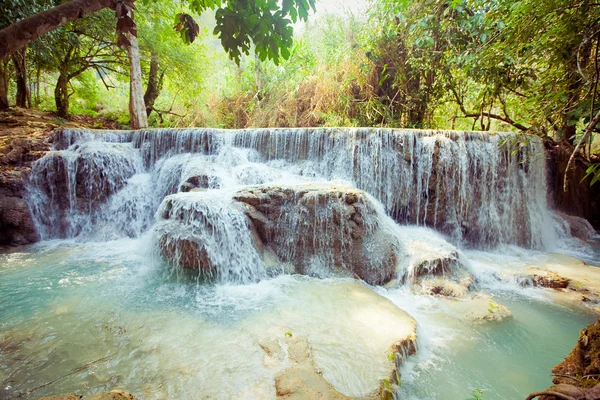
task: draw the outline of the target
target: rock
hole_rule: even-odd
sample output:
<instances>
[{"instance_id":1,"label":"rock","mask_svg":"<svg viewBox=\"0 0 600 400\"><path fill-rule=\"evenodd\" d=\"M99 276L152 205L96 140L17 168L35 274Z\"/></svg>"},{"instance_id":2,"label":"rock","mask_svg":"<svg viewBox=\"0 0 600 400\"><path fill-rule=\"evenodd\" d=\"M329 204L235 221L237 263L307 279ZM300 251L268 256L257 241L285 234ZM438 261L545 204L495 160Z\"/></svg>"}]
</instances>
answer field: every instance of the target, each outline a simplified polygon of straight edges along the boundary
<instances>
[{"instance_id":1,"label":"rock","mask_svg":"<svg viewBox=\"0 0 600 400\"><path fill-rule=\"evenodd\" d=\"M464 280L457 282L444 278L438 277L420 280L420 292L424 294L439 295L447 297L462 298L466 296L472 283L471 277L469 276Z\"/></svg>"},{"instance_id":2,"label":"rock","mask_svg":"<svg viewBox=\"0 0 600 400\"><path fill-rule=\"evenodd\" d=\"M544 254L537 255L530 260L525 259L521 262L503 268L497 275L498 279L518 283L522 286L535 286L549 288L554 290L554 295L564 300L575 300L587 302L594 304L600 302L600 269L586 264L582 261L570 256L562 254Z\"/></svg>"},{"instance_id":3,"label":"rock","mask_svg":"<svg viewBox=\"0 0 600 400\"><path fill-rule=\"evenodd\" d=\"M501 304L485 293L479 293L459 299L455 299L449 296L446 300L445 304L458 315L462 315L466 321L474 323L480 323L499 322L512 317L512 313L508 308Z\"/></svg>"},{"instance_id":4,"label":"rock","mask_svg":"<svg viewBox=\"0 0 600 400\"><path fill-rule=\"evenodd\" d=\"M586 241L592 239L597 233L590 223L586 219L579 217L559 212L556 212L557 216L562 219L567 226L568 232L573 237Z\"/></svg>"},{"instance_id":5,"label":"rock","mask_svg":"<svg viewBox=\"0 0 600 400\"><path fill-rule=\"evenodd\" d=\"M275 377L275 386L277 399L296 399L298 400L311 399L349 400L353 398L344 395L337 391L320 375L314 370L314 366L311 363L307 362L298 365L294 365Z\"/></svg>"},{"instance_id":6,"label":"rock","mask_svg":"<svg viewBox=\"0 0 600 400\"><path fill-rule=\"evenodd\" d=\"M581 330L577 343L566 358L552 369L552 373L554 376L552 380L555 385L542 392L534 393L527 398L532 399L538 396L542 400L558 400L567 398L575 400L600 400L600 385L597 378L600 373L600 320ZM563 396L554 396L553 394L559 393Z\"/></svg>"},{"instance_id":7,"label":"rock","mask_svg":"<svg viewBox=\"0 0 600 400\"><path fill-rule=\"evenodd\" d=\"M531 273L530 278L533 286L537 286L555 289L565 289L569 286L570 280L567 278L561 276L554 272L550 271L544 271L540 269L536 268L530 268Z\"/></svg>"},{"instance_id":8,"label":"rock","mask_svg":"<svg viewBox=\"0 0 600 400\"><path fill-rule=\"evenodd\" d=\"M120 390L113 390L113 391L88 398L84 398L84 400L137 400L136 396L130 393Z\"/></svg>"},{"instance_id":9,"label":"rock","mask_svg":"<svg viewBox=\"0 0 600 400\"><path fill-rule=\"evenodd\" d=\"M411 285L414 291L425 294L438 295L452 297L464 297L470 290L474 284L474 278L461 261L459 250L438 233L427 228L419 227L402 227L400 233L408 255L401 260L401 281L405 284Z\"/></svg>"},{"instance_id":10,"label":"rock","mask_svg":"<svg viewBox=\"0 0 600 400\"><path fill-rule=\"evenodd\" d=\"M266 272L261 256L264 252L261 241L252 235L253 229L252 224L245 214L241 206L219 191L209 191L180 193L165 197L157 212L157 223L155 227L159 249L170 265L183 269L196 270L203 280L212 281L222 279L226 281L237 280L241 283L255 281L265 276Z\"/></svg>"},{"instance_id":11,"label":"rock","mask_svg":"<svg viewBox=\"0 0 600 400\"><path fill-rule=\"evenodd\" d=\"M592 375L597 376L600 374L600 319L581 331L577 343L566 358L552 369L552 373L554 374L553 383L558 384L573 384L575 381L579 387L591 387L596 385L597 381L593 379L583 379L584 376Z\"/></svg>"},{"instance_id":12,"label":"rock","mask_svg":"<svg viewBox=\"0 0 600 400\"><path fill-rule=\"evenodd\" d=\"M141 159L129 144L103 142L81 143L61 152L52 151L32 165L30 180L36 191L34 195L38 198L38 209L32 210L43 226L52 230L54 236L63 237L76 235L81 227L77 225L75 216L86 216L78 219L87 221L100 207L104 205L110 196L124 187L128 179L142 168Z\"/></svg>"},{"instance_id":13,"label":"rock","mask_svg":"<svg viewBox=\"0 0 600 400\"><path fill-rule=\"evenodd\" d=\"M46 397L41 398L40 400L104 400L137 400L136 396L130 393L126 392L122 390L114 390L109 392L98 395L90 396L84 396L76 394L70 394L54 396Z\"/></svg>"},{"instance_id":14,"label":"rock","mask_svg":"<svg viewBox=\"0 0 600 400\"><path fill-rule=\"evenodd\" d=\"M21 197L16 197L0 196L0 244L21 245L37 242L40 238L27 203Z\"/></svg>"},{"instance_id":15,"label":"rock","mask_svg":"<svg viewBox=\"0 0 600 400\"><path fill-rule=\"evenodd\" d=\"M309 275L324 276L331 274L344 274L356 276L371 284L379 285L384 284L394 278L396 269L397 252L400 245L392 234L385 230L383 221L375 206L364 192L353 188L333 184L276 186L268 185L249 187L236 193L233 198L244 205L246 214L256 228L259 237L264 246L271 249L283 262L291 262L296 268L296 272Z\"/></svg>"},{"instance_id":16,"label":"rock","mask_svg":"<svg viewBox=\"0 0 600 400\"><path fill-rule=\"evenodd\" d=\"M316 365L311 353L311 348L306 337L296 337L287 335L284 342L287 352L284 352L278 342L270 342L277 343L279 350L275 352L268 348L266 349L261 343L261 346L269 356L274 353L281 355L287 354L289 361L292 365L275 376L275 388L277 399L300 400L313 399L351 400L355 398L343 394L336 390L323 376L323 374ZM361 396L362 399L377 399L381 398L379 389L365 396Z\"/></svg>"},{"instance_id":17,"label":"rock","mask_svg":"<svg viewBox=\"0 0 600 400\"><path fill-rule=\"evenodd\" d=\"M184 192L189 192L195 189L219 189L222 185L222 180L217 174L209 172L204 173L192 175L188 177L184 183L180 186L179 191Z\"/></svg>"}]
</instances>

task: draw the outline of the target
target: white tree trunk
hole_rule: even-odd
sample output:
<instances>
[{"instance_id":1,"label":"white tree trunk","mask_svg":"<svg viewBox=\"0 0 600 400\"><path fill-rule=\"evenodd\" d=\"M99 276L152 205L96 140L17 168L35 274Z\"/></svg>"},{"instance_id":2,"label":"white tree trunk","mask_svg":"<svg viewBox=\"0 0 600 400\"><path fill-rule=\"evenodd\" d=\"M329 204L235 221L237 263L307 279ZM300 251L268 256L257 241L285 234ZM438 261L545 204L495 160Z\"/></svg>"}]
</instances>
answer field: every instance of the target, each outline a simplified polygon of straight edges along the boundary
<instances>
[{"instance_id":1,"label":"white tree trunk","mask_svg":"<svg viewBox=\"0 0 600 400\"><path fill-rule=\"evenodd\" d=\"M130 99L129 103L130 119L130 124L133 129L140 129L148 127L148 123L144 100L144 94L142 82L142 73L141 69L139 47L138 38L134 35L130 33L127 33L127 38L131 44L127 47L130 63Z\"/></svg>"}]
</instances>

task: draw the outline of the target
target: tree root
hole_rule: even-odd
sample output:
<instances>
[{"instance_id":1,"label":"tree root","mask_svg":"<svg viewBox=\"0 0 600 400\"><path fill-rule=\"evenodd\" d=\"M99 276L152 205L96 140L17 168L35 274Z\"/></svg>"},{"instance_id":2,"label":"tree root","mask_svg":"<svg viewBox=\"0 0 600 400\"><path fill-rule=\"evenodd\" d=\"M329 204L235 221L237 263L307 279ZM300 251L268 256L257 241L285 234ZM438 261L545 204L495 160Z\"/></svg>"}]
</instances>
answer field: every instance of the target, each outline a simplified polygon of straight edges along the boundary
<instances>
[{"instance_id":1,"label":"tree root","mask_svg":"<svg viewBox=\"0 0 600 400\"><path fill-rule=\"evenodd\" d=\"M566 400L577 400L577 399L571 396L567 395L557 392L547 390L549 391L536 392L529 395L526 399L527 400L532 400L537 397L545 395L548 396L553 396L559 399Z\"/></svg>"}]
</instances>

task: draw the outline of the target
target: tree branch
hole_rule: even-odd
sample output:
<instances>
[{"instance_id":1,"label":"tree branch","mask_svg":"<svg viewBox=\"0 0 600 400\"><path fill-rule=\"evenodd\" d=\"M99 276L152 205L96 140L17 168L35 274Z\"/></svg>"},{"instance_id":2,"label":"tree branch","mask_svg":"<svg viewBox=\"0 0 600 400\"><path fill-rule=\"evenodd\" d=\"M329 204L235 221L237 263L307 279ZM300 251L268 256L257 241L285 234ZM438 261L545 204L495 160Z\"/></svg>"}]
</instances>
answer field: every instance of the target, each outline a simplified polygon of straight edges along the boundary
<instances>
[{"instance_id":1,"label":"tree branch","mask_svg":"<svg viewBox=\"0 0 600 400\"><path fill-rule=\"evenodd\" d=\"M111 6L113 0L73 0L21 20L1 30L0 31L0 60L5 59L18 50L26 45L31 41L67 23Z\"/></svg>"},{"instance_id":2,"label":"tree branch","mask_svg":"<svg viewBox=\"0 0 600 400\"><path fill-rule=\"evenodd\" d=\"M563 184L563 191L568 193L569 185L569 181L568 174L574 165L575 158L577 154L585 144L596 126L600 121L600 110L598 112L588 125L583 136L573 151L569 159L567 166L565 170Z\"/></svg>"}]
</instances>

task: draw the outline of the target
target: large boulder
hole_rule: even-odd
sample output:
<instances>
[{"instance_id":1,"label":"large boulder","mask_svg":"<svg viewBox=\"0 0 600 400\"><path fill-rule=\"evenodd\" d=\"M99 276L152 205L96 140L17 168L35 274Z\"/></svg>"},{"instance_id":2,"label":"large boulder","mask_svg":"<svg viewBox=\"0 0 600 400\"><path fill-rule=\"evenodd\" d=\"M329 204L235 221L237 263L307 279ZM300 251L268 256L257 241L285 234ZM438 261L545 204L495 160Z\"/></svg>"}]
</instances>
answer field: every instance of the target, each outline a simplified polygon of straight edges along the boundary
<instances>
[{"instance_id":1,"label":"large boulder","mask_svg":"<svg viewBox=\"0 0 600 400\"><path fill-rule=\"evenodd\" d=\"M284 262L292 263L298 273L312 275L344 274L353 275L371 284L378 285L384 284L395 277L400 245L392 232L387 218L384 213L368 195L360 190L342 185L328 184L302 184L300 185L270 185L252 186L239 191L234 195L234 199L244 205L248 217L252 222L263 245L271 249Z\"/></svg>"},{"instance_id":2,"label":"large boulder","mask_svg":"<svg viewBox=\"0 0 600 400\"><path fill-rule=\"evenodd\" d=\"M209 191L199 192L194 191L187 193L179 193L165 197L157 213L157 223L154 228L158 236L158 244L161 253L173 267L186 270L195 270L203 280L212 281L216 280L246 282L258 280L264 276L264 266L257 248L257 242L253 240L251 224L238 204L219 191Z\"/></svg>"},{"instance_id":3,"label":"large boulder","mask_svg":"<svg viewBox=\"0 0 600 400\"><path fill-rule=\"evenodd\" d=\"M82 228L81 224L93 223L93 215L107 201L110 196L124 187L127 183L128 179L143 168L141 158L129 144L102 142L83 142L63 151L51 151L44 157L33 164L30 176L29 195L35 205L33 212L40 222L42 226L52 230L52 236L67 237L78 235Z\"/></svg>"},{"instance_id":4,"label":"large boulder","mask_svg":"<svg viewBox=\"0 0 600 400\"><path fill-rule=\"evenodd\" d=\"M360 278L371 284L383 284L395 277L398 250L400 246L394 235L388 230L386 216L364 192L349 187L329 184L325 185L270 186L254 186L238 191L230 200L221 192L201 192L179 193L165 198L157 214L159 219L157 227L161 252L172 265L187 269L196 269L204 278L212 280L234 275L259 278L267 265L288 272L291 265L296 273L319 276L338 275Z\"/></svg>"},{"instance_id":5,"label":"large boulder","mask_svg":"<svg viewBox=\"0 0 600 400\"><path fill-rule=\"evenodd\" d=\"M10 170L0 171L0 244L17 245L22 245L32 243L39 240L39 236L29 208L26 202L23 198L25 194L25 182L27 178L28 168L26 171L22 170Z\"/></svg>"}]
</instances>

